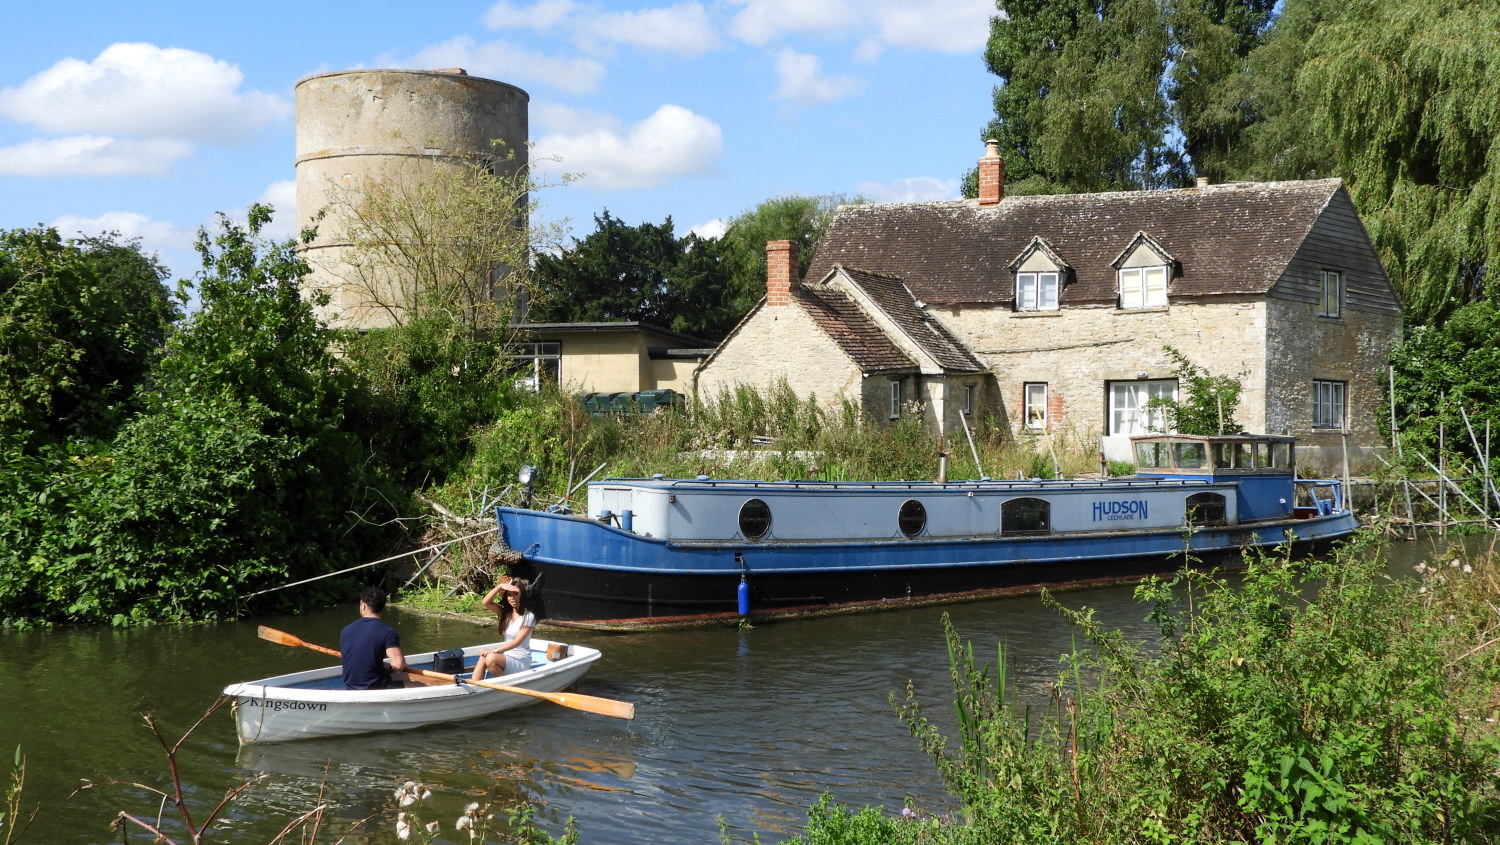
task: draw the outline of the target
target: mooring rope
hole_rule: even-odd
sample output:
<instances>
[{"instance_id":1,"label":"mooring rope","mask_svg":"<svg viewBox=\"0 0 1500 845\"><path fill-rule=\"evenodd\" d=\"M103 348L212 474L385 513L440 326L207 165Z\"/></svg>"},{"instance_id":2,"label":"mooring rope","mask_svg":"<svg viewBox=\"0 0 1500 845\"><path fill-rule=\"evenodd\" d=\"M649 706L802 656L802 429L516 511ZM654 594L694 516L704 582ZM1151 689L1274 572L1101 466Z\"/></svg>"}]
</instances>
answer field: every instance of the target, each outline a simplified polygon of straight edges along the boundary
<instances>
[{"instance_id":1,"label":"mooring rope","mask_svg":"<svg viewBox=\"0 0 1500 845\"><path fill-rule=\"evenodd\" d=\"M497 526L475 533L410 551L386 558L282 585L251 593L248 597L254 597L267 593L305 584L326 578L344 574L372 566L397 560L426 551L448 546L461 541L493 533L499 530Z\"/></svg>"}]
</instances>

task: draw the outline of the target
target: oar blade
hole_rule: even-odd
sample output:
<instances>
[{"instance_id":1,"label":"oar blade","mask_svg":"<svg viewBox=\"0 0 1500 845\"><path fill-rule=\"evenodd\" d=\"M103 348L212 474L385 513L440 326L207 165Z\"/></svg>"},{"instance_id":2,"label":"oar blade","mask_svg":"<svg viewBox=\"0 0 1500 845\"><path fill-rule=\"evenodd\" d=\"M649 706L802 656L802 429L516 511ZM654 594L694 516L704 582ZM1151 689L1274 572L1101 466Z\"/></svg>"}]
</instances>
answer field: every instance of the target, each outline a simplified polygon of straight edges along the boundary
<instances>
[{"instance_id":1,"label":"oar blade","mask_svg":"<svg viewBox=\"0 0 1500 845\"><path fill-rule=\"evenodd\" d=\"M572 708L607 716L629 720L633 720L635 713L635 708L633 703L571 693L561 693L558 703Z\"/></svg>"},{"instance_id":2,"label":"oar blade","mask_svg":"<svg viewBox=\"0 0 1500 845\"><path fill-rule=\"evenodd\" d=\"M461 676L456 677L450 674L409 667L407 673L450 680L516 694L539 698L573 709L623 719L634 719L634 707L632 703L574 693L559 693L534 690L483 680L477 681Z\"/></svg>"},{"instance_id":3,"label":"oar blade","mask_svg":"<svg viewBox=\"0 0 1500 845\"><path fill-rule=\"evenodd\" d=\"M280 644L293 647L300 647L304 645L304 641L292 634L262 625L257 628L259 638Z\"/></svg>"},{"instance_id":4,"label":"oar blade","mask_svg":"<svg viewBox=\"0 0 1500 845\"><path fill-rule=\"evenodd\" d=\"M260 638L283 645L293 647L301 647L337 657L341 656L340 651L308 642L292 634L262 625L258 627L257 633Z\"/></svg>"}]
</instances>

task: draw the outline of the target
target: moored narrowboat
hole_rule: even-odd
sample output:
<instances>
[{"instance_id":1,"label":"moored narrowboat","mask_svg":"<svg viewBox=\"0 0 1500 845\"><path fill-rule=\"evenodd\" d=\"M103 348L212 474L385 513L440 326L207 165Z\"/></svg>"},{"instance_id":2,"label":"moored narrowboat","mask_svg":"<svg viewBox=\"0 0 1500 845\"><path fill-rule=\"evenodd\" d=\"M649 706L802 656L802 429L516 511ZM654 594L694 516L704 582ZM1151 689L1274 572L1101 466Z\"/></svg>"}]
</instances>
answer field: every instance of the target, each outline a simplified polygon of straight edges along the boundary
<instances>
[{"instance_id":1,"label":"moored narrowboat","mask_svg":"<svg viewBox=\"0 0 1500 845\"><path fill-rule=\"evenodd\" d=\"M676 627L748 618L755 620L979 598L1055 586L1118 583L1193 565L1234 566L1248 549L1290 545L1295 553L1319 552L1357 528L1339 481L1297 479L1292 437L1241 434L1229 436L1155 435L1132 438L1138 472L1129 477L918 482L733 481L709 479L608 479L589 483L587 513L577 514L497 507L502 536L519 558L512 570L541 583L545 621L560 626L613 629Z\"/></svg>"}]
</instances>

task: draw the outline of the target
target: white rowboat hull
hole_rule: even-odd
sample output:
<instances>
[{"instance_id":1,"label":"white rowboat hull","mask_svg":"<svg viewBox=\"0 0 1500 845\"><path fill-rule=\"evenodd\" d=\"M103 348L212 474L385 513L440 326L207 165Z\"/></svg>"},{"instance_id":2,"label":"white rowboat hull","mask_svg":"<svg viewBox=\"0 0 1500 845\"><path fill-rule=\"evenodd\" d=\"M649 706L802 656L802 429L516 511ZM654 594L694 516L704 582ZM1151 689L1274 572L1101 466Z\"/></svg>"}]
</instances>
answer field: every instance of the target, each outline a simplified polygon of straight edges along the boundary
<instances>
[{"instance_id":1,"label":"white rowboat hull","mask_svg":"<svg viewBox=\"0 0 1500 845\"><path fill-rule=\"evenodd\" d=\"M344 690L341 667L333 666L226 686L223 695L230 697L240 744L266 743L414 728L462 720L539 702L540 698L460 683L381 690ZM485 680L542 692L559 692L577 682L600 656L599 650L576 645L567 646L568 656L550 661L546 658L549 641L532 639L533 669ZM433 651L409 656L408 663L415 668L432 668ZM481 649L493 649L498 642L463 648L467 664L471 666Z\"/></svg>"}]
</instances>

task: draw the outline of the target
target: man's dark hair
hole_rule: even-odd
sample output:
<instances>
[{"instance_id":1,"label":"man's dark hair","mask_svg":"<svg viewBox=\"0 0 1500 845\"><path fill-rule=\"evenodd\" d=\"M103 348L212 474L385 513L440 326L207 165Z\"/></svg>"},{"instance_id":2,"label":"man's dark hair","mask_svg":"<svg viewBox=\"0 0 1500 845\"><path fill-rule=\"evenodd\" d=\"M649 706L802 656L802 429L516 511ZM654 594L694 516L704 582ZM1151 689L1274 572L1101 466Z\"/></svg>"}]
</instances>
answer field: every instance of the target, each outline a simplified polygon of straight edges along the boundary
<instances>
[{"instance_id":1,"label":"man's dark hair","mask_svg":"<svg viewBox=\"0 0 1500 845\"><path fill-rule=\"evenodd\" d=\"M364 588L359 595L359 601L365 604L374 612L378 614L383 610L386 602L386 596L384 590L377 586L372 585Z\"/></svg>"}]
</instances>

